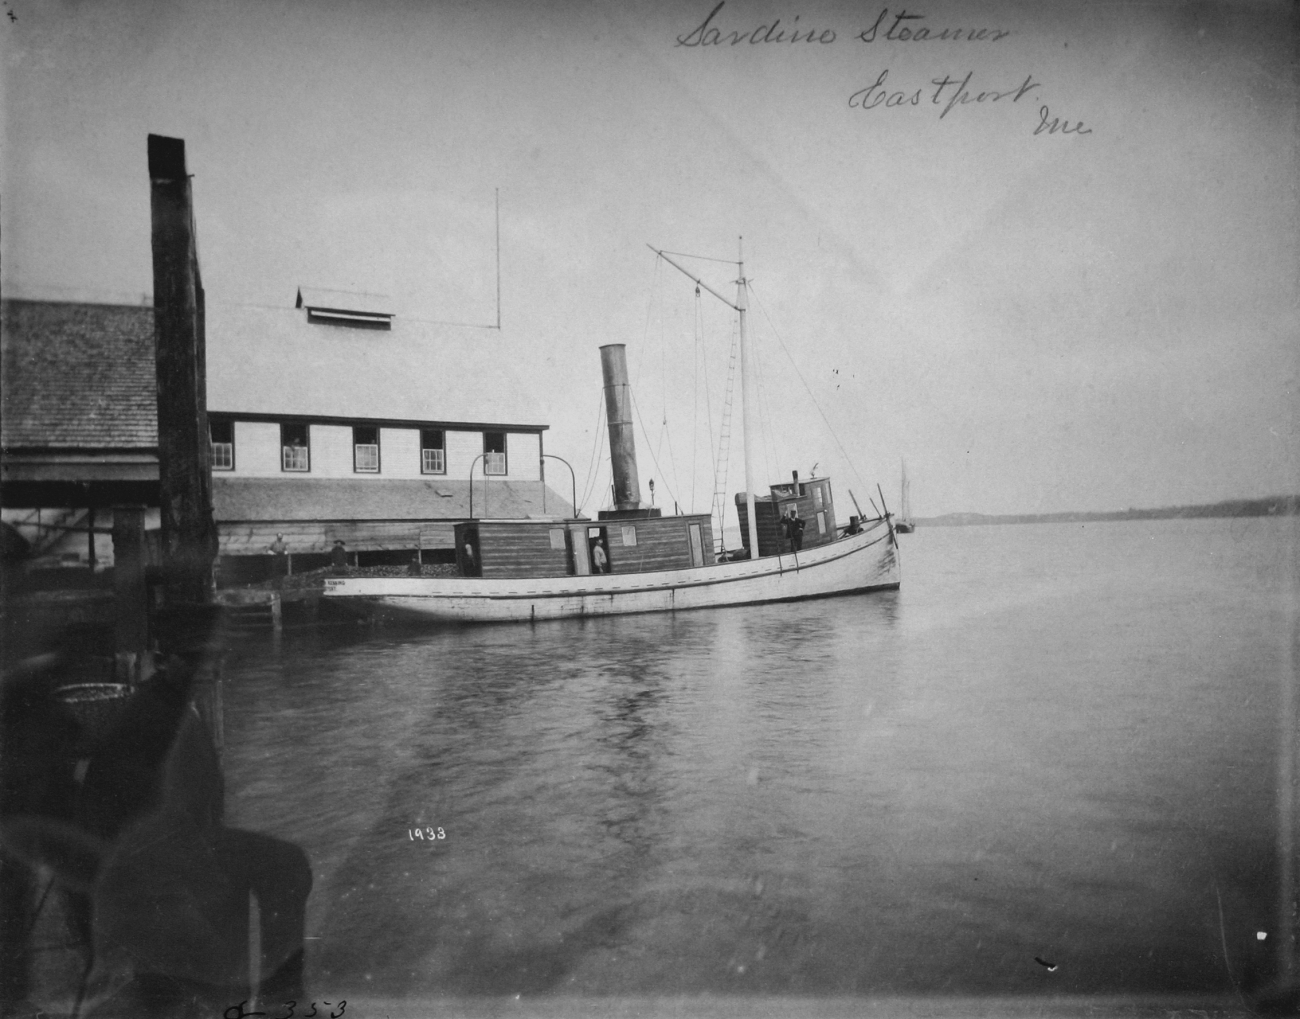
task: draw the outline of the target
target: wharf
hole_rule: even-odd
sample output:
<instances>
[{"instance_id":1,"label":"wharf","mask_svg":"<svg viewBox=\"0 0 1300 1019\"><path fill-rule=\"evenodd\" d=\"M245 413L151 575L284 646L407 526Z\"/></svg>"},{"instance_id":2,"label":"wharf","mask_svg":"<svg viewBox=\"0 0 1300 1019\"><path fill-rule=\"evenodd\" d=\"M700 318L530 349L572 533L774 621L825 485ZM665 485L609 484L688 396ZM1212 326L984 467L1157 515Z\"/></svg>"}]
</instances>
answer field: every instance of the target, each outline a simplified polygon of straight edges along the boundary
<instances>
[{"instance_id":1,"label":"wharf","mask_svg":"<svg viewBox=\"0 0 1300 1019\"><path fill-rule=\"evenodd\" d=\"M288 575L249 585L218 588L214 601L223 608L227 625L234 630L271 628L277 631L286 626L310 626L331 620L328 613L322 615L321 607L326 578L337 575L329 567L304 573ZM409 576L409 568L400 566L372 566L348 569L346 576ZM421 576L456 576L456 566L444 564L426 564L421 567Z\"/></svg>"}]
</instances>

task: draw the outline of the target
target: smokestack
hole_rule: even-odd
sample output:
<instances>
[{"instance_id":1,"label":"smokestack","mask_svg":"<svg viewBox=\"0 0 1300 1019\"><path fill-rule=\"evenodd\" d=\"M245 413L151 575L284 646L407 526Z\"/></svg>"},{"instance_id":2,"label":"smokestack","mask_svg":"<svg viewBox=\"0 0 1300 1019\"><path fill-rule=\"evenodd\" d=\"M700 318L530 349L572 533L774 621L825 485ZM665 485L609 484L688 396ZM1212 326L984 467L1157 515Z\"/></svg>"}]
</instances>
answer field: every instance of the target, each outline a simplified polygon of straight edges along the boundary
<instances>
[{"instance_id":1,"label":"smokestack","mask_svg":"<svg viewBox=\"0 0 1300 1019\"><path fill-rule=\"evenodd\" d=\"M634 443L630 389L627 373L624 344L610 344L600 347L609 433L614 489L615 509L619 511L640 509L640 490Z\"/></svg>"}]
</instances>

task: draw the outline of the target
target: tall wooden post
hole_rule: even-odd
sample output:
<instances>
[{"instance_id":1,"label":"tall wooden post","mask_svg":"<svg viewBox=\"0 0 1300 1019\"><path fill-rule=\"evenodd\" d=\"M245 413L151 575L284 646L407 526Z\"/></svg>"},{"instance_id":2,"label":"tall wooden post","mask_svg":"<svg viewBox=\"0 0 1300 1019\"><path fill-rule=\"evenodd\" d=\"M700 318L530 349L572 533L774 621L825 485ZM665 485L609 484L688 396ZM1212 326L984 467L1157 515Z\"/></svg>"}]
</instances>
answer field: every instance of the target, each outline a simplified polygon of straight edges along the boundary
<instances>
[{"instance_id":1,"label":"tall wooden post","mask_svg":"<svg viewBox=\"0 0 1300 1019\"><path fill-rule=\"evenodd\" d=\"M163 550L163 571L168 602L195 605L209 602L213 591L217 538L212 509L209 441L206 408L204 301L196 250L190 179L186 171L184 140L148 135L148 155L151 195L160 495Z\"/></svg>"}]
</instances>

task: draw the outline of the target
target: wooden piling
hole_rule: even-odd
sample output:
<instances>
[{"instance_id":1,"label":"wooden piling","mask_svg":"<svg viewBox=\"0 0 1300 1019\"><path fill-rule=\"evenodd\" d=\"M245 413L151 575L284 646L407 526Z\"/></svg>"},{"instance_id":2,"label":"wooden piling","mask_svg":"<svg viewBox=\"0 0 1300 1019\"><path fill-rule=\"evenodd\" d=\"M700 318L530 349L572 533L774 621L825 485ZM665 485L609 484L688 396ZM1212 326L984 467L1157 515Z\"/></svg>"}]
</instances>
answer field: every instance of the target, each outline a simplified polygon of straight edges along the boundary
<instances>
[{"instance_id":1,"label":"wooden piling","mask_svg":"<svg viewBox=\"0 0 1300 1019\"><path fill-rule=\"evenodd\" d=\"M148 600L146 576L145 509L141 506L119 506L113 508L113 530L115 607L115 638L116 672L123 681L134 683L139 677L139 664L148 648Z\"/></svg>"},{"instance_id":2,"label":"wooden piling","mask_svg":"<svg viewBox=\"0 0 1300 1019\"><path fill-rule=\"evenodd\" d=\"M204 297L197 256L190 178L186 170L184 140L149 135L147 147L151 197L158 447L164 604L154 615L158 647L163 655L181 654L201 665L192 698L219 749L222 745L221 666L218 635L220 608L213 603L218 542L213 512L206 396Z\"/></svg>"},{"instance_id":3,"label":"wooden piling","mask_svg":"<svg viewBox=\"0 0 1300 1019\"><path fill-rule=\"evenodd\" d=\"M211 600L218 539L212 509L209 436L207 427L203 309L204 301L196 251L191 186L186 170L184 140L148 135L148 155L151 195L160 495L163 549L163 574L169 602L203 604Z\"/></svg>"}]
</instances>

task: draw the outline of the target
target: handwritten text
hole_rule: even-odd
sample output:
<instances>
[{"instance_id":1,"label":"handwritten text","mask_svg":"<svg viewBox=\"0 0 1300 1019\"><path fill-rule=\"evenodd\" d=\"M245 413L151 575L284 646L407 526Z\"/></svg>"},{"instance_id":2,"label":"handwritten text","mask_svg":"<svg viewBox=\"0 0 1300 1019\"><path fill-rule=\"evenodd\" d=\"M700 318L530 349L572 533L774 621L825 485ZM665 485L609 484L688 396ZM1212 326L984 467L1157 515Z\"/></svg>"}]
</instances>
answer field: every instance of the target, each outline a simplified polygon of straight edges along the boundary
<instances>
[{"instance_id":1,"label":"handwritten text","mask_svg":"<svg viewBox=\"0 0 1300 1019\"><path fill-rule=\"evenodd\" d=\"M974 72L968 72L964 78L958 79L946 74L941 78L930 79L930 87L890 91L887 85L889 70L882 70L872 85L852 93L847 104L852 108L867 110L879 107L920 106L927 97L930 106L941 107L938 118L942 119L956 107L971 104L996 103L1009 98L1012 105L1032 90L1041 87L1041 83L1033 80L1032 74L1027 76L1021 84L1004 89L989 89L973 91L970 87Z\"/></svg>"},{"instance_id":2,"label":"handwritten text","mask_svg":"<svg viewBox=\"0 0 1300 1019\"><path fill-rule=\"evenodd\" d=\"M268 1019L294 1019L299 1001L290 1000L283 1003L284 1012L275 1014L249 1009L247 1001L242 1001L236 1005L229 1006L223 1014L223 1019L250 1019L250 1017L268 1017ZM346 1010L347 1002L345 998L338 1003L338 1011L329 1013L330 1019L342 1019ZM302 1019L313 1019L324 1014L318 1012L314 1000L310 1004L311 1012L301 1012ZM331 1006L331 1002L324 1001L322 1005Z\"/></svg>"},{"instance_id":3,"label":"handwritten text","mask_svg":"<svg viewBox=\"0 0 1300 1019\"><path fill-rule=\"evenodd\" d=\"M412 829L408 829L408 839L412 841L419 840L426 840L433 841L447 839L444 830L440 827L435 828L431 826L423 826Z\"/></svg>"},{"instance_id":4,"label":"handwritten text","mask_svg":"<svg viewBox=\"0 0 1300 1019\"><path fill-rule=\"evenodd\" d=\"M834 26L800 24L800 16L785 24L778 18L751 28L727 28L715 23L726 2L719 0L702 22L691 30L675 37L676 47L693 48L746 45L799 44L830 45L840 37ZM878 42L998 42L1012 34L1011 29L995 28L934 27L919 23L927 20L927 14L909 13L905 7L892 15L887 7L882 8L872 23L856 32L851 38L866 44Z\"/></svg>"},{"instance_id":5,"label":"handwritten text","mask_svg":"<svg viewBox=\"0 0 1300 1019\"><path fill-rule=\"evenodd\" d=\"M1079 120L1072 128L1067 120L1052 117L1049 125L1050 109L1045 105L1040 108L1040 122L1033 132L1035 136L1042 133L1053 134L1059 132L1063 134L1092 134L1092 129L1084 127L1083 122Z\"/></svg>"}]
</instances>

